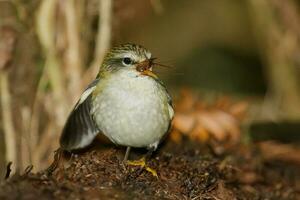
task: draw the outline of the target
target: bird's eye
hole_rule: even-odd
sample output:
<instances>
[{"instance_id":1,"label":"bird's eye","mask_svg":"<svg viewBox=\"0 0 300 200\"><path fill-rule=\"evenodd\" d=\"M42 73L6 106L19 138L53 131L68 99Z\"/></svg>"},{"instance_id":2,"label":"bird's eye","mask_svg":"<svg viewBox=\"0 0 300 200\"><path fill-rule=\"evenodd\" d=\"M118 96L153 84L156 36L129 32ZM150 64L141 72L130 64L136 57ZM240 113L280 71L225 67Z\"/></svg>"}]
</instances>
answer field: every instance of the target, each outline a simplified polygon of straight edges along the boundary
<instances>
[{"instance_id":1,"label":"bird's eye","mask_svg":"<svg viewBox=\"0 0 300 200\"><path fill-rule=\"evenodd\" d=\"M132 59L128 57L125 57L125 59L124 57L122 61L124 65L129 65L133 63Z\"/></svg>"}]
</instances>

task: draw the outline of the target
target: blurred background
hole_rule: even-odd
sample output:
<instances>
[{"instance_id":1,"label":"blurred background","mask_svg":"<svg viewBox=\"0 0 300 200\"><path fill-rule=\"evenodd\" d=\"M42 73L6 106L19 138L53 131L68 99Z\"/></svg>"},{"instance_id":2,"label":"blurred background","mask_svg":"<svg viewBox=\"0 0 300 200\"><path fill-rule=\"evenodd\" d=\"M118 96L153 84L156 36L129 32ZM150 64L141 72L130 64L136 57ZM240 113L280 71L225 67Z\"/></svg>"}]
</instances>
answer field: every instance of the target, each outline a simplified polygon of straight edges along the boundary
<instances>
[{"instance_id":1,"label":"blurred background","mask_svg":"<svg viewBox=\"0 0 300 200\"><path fill-rule=\"evenodd\" d=\"M172 68L159 68L157 73L163 79L175 99L181 87L189 88L198 93L204 101L211 101L221 96L229 96L234 99L248 101L250 105L245 133L264 132L270 129L276 132L283 124L283 133L297 133L300 128L297 123L300 118L300 44L300 28L299 3L295 0L188 0L55 0L0 0L0 174L4 174L7 163L12 160L14 169L23 170L31 163L36 171L43 169L51 163L53 151L58 148L58 138L68 114L84 89L95 77L106 51L113 45L129 42L137 43L147 47L160 62ZM289 138L288 134L283 136Z\"/></svg>"}]
</instances>

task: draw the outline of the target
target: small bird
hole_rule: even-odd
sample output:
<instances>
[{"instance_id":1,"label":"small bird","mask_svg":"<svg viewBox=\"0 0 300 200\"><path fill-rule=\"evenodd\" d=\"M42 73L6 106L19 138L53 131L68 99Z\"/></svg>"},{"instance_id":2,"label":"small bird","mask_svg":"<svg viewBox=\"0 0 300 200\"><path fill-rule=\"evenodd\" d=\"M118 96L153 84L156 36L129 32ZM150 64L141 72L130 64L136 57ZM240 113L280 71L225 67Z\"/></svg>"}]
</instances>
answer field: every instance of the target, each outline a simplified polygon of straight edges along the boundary
<instances>
[{"instance_id":1,"label":"small bird","mask_svg":"<svg viewBox=\"0 0 300 200\"><path fill-rule=\"evenodd\" d=\"M69 116L64 127L60 140L60 149L70 151L83 148L87 146L91 143L98 133L102 133L115 144L127 147L124 161L127 160L131 147L140 148L146 148L151 152L155 151L162 139L168 132L174 113L170 96L166 88L162 82L152 71L153 66L157 64L152 57L150 52L142 46L134 44L125 44L112 48L106 55L96 78L85 90Z\"/></svg>"}]
</instances>

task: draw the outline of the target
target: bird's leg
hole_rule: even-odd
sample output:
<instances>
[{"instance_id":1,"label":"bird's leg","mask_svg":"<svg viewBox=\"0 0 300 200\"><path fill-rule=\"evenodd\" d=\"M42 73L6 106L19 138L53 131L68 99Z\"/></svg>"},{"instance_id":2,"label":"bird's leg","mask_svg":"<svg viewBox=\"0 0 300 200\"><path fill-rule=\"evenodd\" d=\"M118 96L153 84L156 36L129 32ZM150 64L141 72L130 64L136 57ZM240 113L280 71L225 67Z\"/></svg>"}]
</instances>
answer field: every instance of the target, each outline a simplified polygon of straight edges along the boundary
<instances>
[{"instance_id":1,"label":"bird's leg","mask_svg":"<svg viewBox=\"0 0 300 200\"><path fill-rule=\"evenodd\" d=\"M150 148L147 152L145 156L147 158L145 159L150 159L155 149L154 148Z\"/></svg>"},{"instance_id":2,"label":"bird's leg","mask_svg":"<svg viewBox=\"0 0 300 200\"><path fill-rule=\"evenodd\" d=\"M154 150L155 149L150 149L145 156L144 155L141 159L132 161L127 161L127 163L128 165L139 166L149 172L154 176L157 178L158 178L158 176L156 170L153 169L147 166L146 161L151 157Z\"/></svg>"},{"instance_id":3,"label":"bird's leg","mask_svg":"<svg viewBox=\"0 0 300 200\"><path fill-rule=\"evenodd\" d=\"M123 162L126 162L128 159L131 147L128 146L126 149L126 152L124 157Z\"/></svg>"}]
</instances>

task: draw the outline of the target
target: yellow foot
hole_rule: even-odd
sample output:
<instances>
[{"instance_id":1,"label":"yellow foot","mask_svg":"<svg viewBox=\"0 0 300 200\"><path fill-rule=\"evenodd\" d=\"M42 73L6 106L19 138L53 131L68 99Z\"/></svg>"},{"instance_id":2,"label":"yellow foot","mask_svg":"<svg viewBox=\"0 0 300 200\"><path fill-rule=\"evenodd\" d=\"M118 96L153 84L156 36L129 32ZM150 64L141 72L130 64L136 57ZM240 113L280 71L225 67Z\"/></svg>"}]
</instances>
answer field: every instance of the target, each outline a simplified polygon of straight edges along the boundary
<instances>
[{"instance_id":1,"label":"yellow foot","mask_svg":"<svg viewBox=\"0 0 300 200\"><path fill-rule=\"evenodd\" d=\"M136 166L141 166L139 167L144 168L146 165L145 157L140 158L142 159L131 161L127 161L128 166L129 165Z\"/></svg>"},{"instance_id":2,"label":"yellow foot","mask_svg":"<svg viewBox=\"0 0 300 200\"><path fill-rule=\"evenodd\" d=\"M158 176L156 170L155 170L151 168L146 166L145 169L147 171L151 173L154 177L158 178Z\"/></svg>"},{"instance_id":3,"label":"yellow foot","mask_svg":"<svg viewBox=\"0 0 300 200\"><path fill-rule=\"evenodd\" d=\"M147 171L151 173L154 177L158 178L158 176L156 170L155 170L151 168L146 165L145 157L140 158L142 159L131 161L127 161L128 166L129 165L136 166L140 166L140 167L145 169Z\"/></svg>"}]
</instances>

